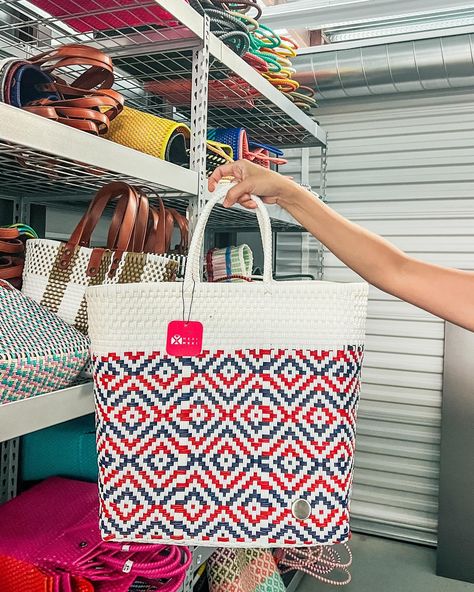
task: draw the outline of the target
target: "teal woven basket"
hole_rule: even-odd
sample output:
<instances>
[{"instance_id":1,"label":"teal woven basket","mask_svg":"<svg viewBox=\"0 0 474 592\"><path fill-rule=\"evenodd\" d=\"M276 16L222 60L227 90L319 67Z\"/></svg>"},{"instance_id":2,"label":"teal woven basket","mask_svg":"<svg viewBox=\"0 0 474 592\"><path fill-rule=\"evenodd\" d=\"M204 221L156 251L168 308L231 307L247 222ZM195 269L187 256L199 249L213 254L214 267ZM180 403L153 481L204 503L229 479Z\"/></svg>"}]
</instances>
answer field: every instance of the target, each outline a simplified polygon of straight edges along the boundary
<instances>
[{"instance_id":1,"label":"teal woven basket","mask_svg":"<svg viewBox=\"0 0 474 592\"><path fill-rule=\"evenodd\" d=\"M95 419L92 414L29 434L22 438L21 454L22 458L21 467L21 475L23 480L32 481L43 480L53 476L59 476L95 482L98 477L95 426Z\"/></svg>"}]
</instances>

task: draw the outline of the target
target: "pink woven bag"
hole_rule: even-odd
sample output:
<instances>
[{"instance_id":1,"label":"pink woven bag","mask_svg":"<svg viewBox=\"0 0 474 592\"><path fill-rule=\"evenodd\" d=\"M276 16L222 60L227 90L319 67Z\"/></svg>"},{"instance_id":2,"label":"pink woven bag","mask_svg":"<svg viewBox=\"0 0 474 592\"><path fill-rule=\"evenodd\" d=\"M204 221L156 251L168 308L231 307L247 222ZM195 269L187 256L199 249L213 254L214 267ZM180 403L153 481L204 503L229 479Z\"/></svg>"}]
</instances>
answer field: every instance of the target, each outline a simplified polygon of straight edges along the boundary
<instances>
[{"instance_id":1,"label":"pink woven bag","mask_svg":"<svg viewBox=\"0 0 474 592\"><path fill-rule=\"evenodd\" d=\"M28 562L39 567L46 573L53 575L60 583L57 588L61 592L74 589L73 583L75 578L84 578L93 583L95 592L127 592L137 579L144 580L157 586L160 592L175 592L181 585L191 561L191 554L186 547L141 544L127 545L103 542L100 537L98 522L99 507L97 485L68 479L52 478L36 486L4 505L0 507L0 554Z\"/></svg>"},{"instance_id":2,"label":"pink woven bag","mask_svg":"<svg viewBox=\"0 0 474 592\"><path fill-rule=\"evenodd\" d=\"M141 0L30 0L34 5L66 23L77 31L82 33L94 30L122 29L128 27L133 27L152 24L164 26L176 26L180 24L173 20L172 15L154 2L145 2Z\"/></svg>"}]
</instances>

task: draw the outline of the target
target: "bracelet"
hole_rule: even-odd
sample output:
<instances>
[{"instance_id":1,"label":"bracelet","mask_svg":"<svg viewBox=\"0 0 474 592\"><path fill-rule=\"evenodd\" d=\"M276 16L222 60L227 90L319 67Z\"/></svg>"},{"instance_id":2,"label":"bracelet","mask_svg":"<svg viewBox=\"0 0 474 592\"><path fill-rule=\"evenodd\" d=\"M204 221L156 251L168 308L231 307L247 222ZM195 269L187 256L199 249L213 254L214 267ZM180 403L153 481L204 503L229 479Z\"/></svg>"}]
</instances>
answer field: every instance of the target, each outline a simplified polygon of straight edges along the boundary
<instances>
[{"instance_id":1,"label":"bracelet","mask_svg":"<svg viewBox=\"0 0 474 592\"><path fill-rule=\"evenodd\" d=\"M256 70L260 72L269 72L269 66L267 62L262 58L255 54L248 51L243 57L246 62Z\"/></svg>"},{"instance_id":2,"label":"bracelet","mask_svg":"<svg viewBox=\"0 0 474 592\"><path fill-rule=\"evenodd\" d=\"M235 12L231 10L228 14L247 22L248 23L247 27L249 31L249 32L253 32L257 30L259 27L259 23L253 18L244 13ZM253 26L251 27L253 28L249 28L249 25Z\"/></svg>"},{"instance_id":3,"label":"bracelet","mask_svg":"<svg viewBox=\"0 0 474 592\"><path fill-rule=\"evenodd\" d=\"M233 2L229 0L213 0L214 4L216 2L219 4L226 6L233 11L237 11L245 13L253 8L257 10L257 14L255 19L259 19L262 14L262 9L255 1L251 0L238 0L237 2Z\"/></svg>"},{"instance_id":4,"label":"bracelet","mask_svg":"<svg viewBox=\"0 0 474 592\"><path fill-rule=\"evenodd\" d=\"M298 82L289 78L276 78L270 77L268 73L261 73L271 84L277 88L282 92L286 93L290 93L296 90L299 86Z\"/></svg>"}]
</instances>

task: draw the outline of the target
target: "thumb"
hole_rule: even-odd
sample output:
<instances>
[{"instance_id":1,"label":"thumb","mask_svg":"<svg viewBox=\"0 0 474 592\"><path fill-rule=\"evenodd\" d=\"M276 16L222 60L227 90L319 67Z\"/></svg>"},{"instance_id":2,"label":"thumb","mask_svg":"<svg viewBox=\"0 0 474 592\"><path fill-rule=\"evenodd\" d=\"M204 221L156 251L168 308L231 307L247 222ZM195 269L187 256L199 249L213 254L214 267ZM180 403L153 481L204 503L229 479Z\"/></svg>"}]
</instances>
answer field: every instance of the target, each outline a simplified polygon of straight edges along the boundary
<instances>
[{"instance_id":1,"label":"thumb","mask_svg":"<svg viewBox=\"0 0 474 592\"><path fill-rule=\"evenodd\" d=\"M224 207L230 207L239 202L242 198L246 198L247 202L249 200L253 190L252 182L248 180L243 180L238 183L231 188L227 193L224 203Z\"/></svg>"}]
</instances>

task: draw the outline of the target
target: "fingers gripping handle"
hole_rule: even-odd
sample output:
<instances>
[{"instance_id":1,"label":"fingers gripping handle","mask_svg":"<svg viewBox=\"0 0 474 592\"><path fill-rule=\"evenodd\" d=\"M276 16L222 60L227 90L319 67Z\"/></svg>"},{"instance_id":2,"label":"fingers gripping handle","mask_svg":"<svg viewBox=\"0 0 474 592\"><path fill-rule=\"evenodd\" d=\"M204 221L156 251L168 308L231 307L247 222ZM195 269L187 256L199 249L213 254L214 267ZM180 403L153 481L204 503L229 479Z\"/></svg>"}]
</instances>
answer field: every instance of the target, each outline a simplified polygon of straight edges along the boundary
<instances>
[{"instance_id":1,"label":"fingers gripping handle","mask_svg":"<svg viewBox=\"0 0 474 592\"><path fill-rule=\"evenodd\" d=\"M201 253L206 227L211 213L214 207L223 201L232 185L227 183L220 183L213 193L208 193L208 200L200 216L194 232L189 250L188 259L184 281L186 285L201 281L200 263L201 259ZM272 232L270 218L267 210L260 198L253 196L257 206L256 213L260 229L262 239L264 258L264 268L263 279L264 283L270 283L273 281L272 266Z\"/></svg>"}]
</instances>

